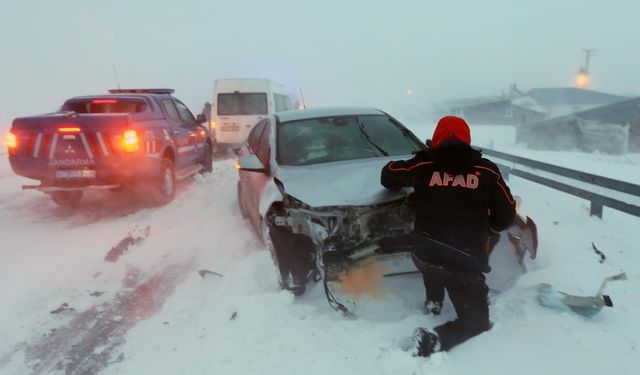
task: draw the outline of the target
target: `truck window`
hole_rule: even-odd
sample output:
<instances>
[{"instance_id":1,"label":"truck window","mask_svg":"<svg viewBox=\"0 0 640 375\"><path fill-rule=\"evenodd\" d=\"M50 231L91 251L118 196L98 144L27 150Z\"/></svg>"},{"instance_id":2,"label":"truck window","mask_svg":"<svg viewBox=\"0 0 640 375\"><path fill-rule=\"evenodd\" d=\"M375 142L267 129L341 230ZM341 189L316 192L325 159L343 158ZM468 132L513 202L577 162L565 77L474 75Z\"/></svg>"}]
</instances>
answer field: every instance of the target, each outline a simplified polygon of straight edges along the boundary
<instances>
[{"instance_id":1,"label":"truck window","mask_svg":"<svg viewBox=\"0 0 640 375\"><path fill-rule=\"evenodd\" d=\"M172 120L179 122L180 120L178 113L174 104L172 100L167 99L161 101L164 108L169 118Z\"/></svg>"},{"instance_id":2,"label":"truck window","mask_svg":"<svg viewBox=\"0 0 640 375\"><path fill-rule=\"evenodd\" d=\"M178 114L181 121L187 123L195 123L196 121L194 117L186 106L182 103L178 101L175 101L178 110Z\"/></svg>"},{"instance_id":3,"label":"truck window","mask_svg":"<svg viewBox=\"0 0 640 375\"><path fill-rule=\"evenodd\" d=\"M95 99L77 100L65 103L62 109L66 111L73 111L80 114L118 113L137 113L145 111L147 107L145 102L141 100L131 99L109 99L93 98Z\"/></svg>"},{"instance_id":4,"label":"truck window","mask_svg":"<svg viewBox=\"0 0 640 375\"><path fill-rule=\"evenodd\" d=\"M264 115L268 114L268 110L267 97L266 93L229 93L225 94L218 94L217 100L218 102L218 115Z\"/></svg>"}]
</instances>

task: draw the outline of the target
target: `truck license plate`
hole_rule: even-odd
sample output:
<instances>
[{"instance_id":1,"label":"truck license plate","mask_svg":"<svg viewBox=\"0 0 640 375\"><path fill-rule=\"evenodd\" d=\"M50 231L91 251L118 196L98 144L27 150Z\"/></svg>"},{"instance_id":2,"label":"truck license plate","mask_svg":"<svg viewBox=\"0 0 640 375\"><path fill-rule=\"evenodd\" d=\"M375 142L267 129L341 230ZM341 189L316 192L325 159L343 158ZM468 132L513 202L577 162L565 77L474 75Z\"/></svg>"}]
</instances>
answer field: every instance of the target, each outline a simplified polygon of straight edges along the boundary
<instances>
[{"instance_id":1,"label":"truck license plate","mask_svg":"<svg viewBox=\"0 0 640 375\"><path fill-rule=\"evenodd\" d=\"M77 178L95 178L96 176L96 171L94 170L90 170L86 169L88 170L60 170L56 171L56 178L60 179Z\"/></svg>"},{"instance_id":2,"label":"truck license plate","mask_svg":"<svg viewBox=\"0 0 640 375\"><path fill-rule=\"evenodd\" d=\"M239 129L239 125L224 125L222 126L221 127L221 131L227 132L238 131Z\"/></svg>"}]
</instances>

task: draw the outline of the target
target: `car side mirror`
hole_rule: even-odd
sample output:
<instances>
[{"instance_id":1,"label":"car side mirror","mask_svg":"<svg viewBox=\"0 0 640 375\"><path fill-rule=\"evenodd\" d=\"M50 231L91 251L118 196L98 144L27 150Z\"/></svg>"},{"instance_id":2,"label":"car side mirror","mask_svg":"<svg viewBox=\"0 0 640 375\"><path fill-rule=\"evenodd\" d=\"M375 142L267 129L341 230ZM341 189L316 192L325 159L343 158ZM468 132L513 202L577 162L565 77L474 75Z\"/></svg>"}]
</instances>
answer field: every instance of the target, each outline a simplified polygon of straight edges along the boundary
<instances>
[{"instance_id":1,"label":"car side mirror","mask_svg":"<svg viewBox=\"0 0 640 375\"><path fill-rule=\"evenodd\" d=\"M202 114L198 114L196 117L196 121L198 124L202 124L207 122L208 121L206 115Z\"/></svg>"},{"instance_id":2,"label":"car side mirror","mask_svg":"<svg viewBox=\"0 0 640 375\"><path fill-rule=\"evenodd\" d=\"M432 147L432 141L431 139L427 139L426 142L426 146L430 148Z\"/></svg>"},{"instance_id":3,"label":"car side mirror","mask_svg":"<svg viewBox=\"0 0 640 375\"><path fill-rule=\"evenodd\" d=\"M266 168L255 154L249 154L238 159L237 168L242 171L255 172L266 173L267 169Z\"/></svg>"}]
</instances>

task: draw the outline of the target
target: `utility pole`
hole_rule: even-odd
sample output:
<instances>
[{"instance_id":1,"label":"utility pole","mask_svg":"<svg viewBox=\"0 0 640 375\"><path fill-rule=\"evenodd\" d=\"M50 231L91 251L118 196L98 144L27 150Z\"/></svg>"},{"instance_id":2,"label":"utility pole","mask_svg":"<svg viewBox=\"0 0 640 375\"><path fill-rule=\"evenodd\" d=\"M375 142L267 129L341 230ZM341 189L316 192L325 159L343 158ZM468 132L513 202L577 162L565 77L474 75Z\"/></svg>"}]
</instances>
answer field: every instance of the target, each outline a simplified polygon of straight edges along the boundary
<instances>
[{"instance_id":1,"label":"utility pole","mask_svg":"<svg viewBox=\"0 0 640 375\"><path fill-rule=\"evenodd\" d=\"M585 54L585 62L584 66L580 68L578 73L577 82L578 87L582 88L586 88L588 86L590 79L590 71L589 66L591 57L594 55L595 51L594 49L582 49Z\"/></svg>"},{"instance_id":2,"label":"utility pole","mask_svg":"<svg viewBox=\"0 0 640 375\"><path fill-rule=\"evenodd\" d=\"M589 73L589 68L590 58L594 55L595 51L594 49L583 49L583 50L585 53L585 64L584 68L586 71L588 75Z\"/></svg>"}]
</instances>

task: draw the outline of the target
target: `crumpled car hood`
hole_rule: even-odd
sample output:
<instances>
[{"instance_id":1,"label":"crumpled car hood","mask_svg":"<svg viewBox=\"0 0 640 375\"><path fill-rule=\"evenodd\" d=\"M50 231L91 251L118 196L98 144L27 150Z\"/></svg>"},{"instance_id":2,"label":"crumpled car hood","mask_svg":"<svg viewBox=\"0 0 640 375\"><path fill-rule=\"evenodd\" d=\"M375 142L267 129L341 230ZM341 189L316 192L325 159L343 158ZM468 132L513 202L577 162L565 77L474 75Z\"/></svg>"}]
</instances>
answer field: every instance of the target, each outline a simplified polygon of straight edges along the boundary
<instances>
[{"instance_id":1,"label":"crumpled car hood","mask_svg":"<svg viewBox=\"0 0 640 375\"><path fill-rule=\"evenodd\" d=\"M405 189L393 192L383 187L380 183L380 175L382 167L391 160L407 159L411 156L396 156L392 157L354 160L319 164L305 166L280 166L276 172L276 177L283 183L285 192L299 200L313 207L351 205L360 206L383 203L403 198L408 194L409 190Z\"/></svg>"}]
</instances>

